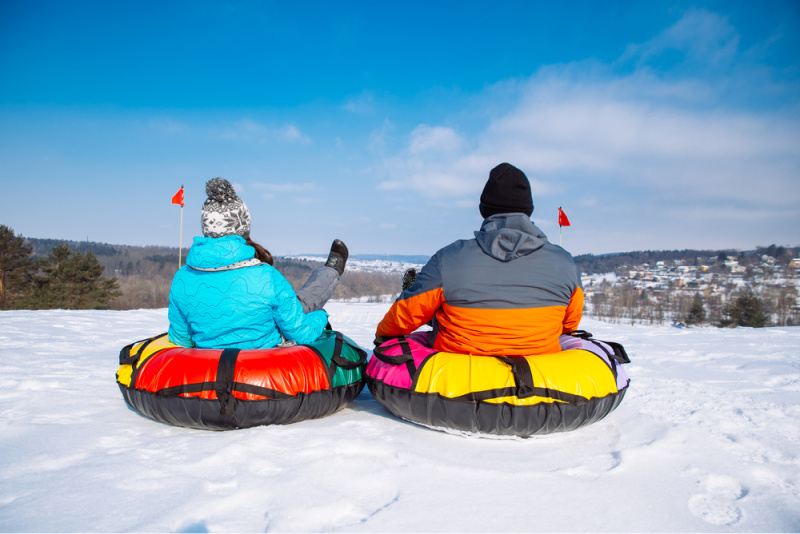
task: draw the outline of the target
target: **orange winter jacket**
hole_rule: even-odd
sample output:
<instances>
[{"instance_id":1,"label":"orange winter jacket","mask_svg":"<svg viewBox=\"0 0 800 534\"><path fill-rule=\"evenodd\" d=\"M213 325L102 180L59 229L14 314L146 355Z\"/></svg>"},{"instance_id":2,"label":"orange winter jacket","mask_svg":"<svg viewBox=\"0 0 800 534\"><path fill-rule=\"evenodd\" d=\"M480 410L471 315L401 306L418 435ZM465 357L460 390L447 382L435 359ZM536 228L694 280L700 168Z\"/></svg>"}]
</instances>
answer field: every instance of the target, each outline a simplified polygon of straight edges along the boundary
<instances>
[{"instance_id":1,"label":"orange winter jacket","mask_svg":"<svg viewBox=\"0 0 800 534\"><path fill-rule=\"evenodd\" d=\"M494 215L486 219L474 239L457 241L437 252L422 269L413 285L403 292L377 327L376 337L406 335L432 320L433 330L429 337L430 344L439 351L480 355L525 355L551 353L561 351L558 339L561 334L577 330L581 319L584 299L580 278L571 255L560 247L549 243L546 237L525 214L514 213Z\"/></svg>"}]
</instances>

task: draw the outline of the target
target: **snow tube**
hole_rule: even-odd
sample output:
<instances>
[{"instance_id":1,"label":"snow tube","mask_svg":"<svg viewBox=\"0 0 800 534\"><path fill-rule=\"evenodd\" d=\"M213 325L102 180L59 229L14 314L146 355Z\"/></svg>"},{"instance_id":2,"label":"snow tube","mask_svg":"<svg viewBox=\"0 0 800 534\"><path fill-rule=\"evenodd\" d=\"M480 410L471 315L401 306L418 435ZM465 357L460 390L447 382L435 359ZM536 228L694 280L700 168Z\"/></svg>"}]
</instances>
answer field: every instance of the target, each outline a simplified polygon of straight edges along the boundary
<instances>
[{"instance_id":1,"label":"snow tube","mask_svg":"<svg viewBox=\"0 0 800 534\"><path fill-rule=\"evenodd\" d=\"M251 350L183 348L170 343L166 334L128 345L121 350L117 382L125 400L130 407L144 415L168 424L201 429L222 430L273 424L285 424L328 415L350 403L363 389L366 351L337 331L325 330L317 340L310 344Z\"/></svg>"},{"instance_id":2,"label":"snow tube","mask_svg":"<svg viewBox=\"0 0 800 534\"><path fill-rule=\"evenodd\" d=\"M573 430L600 420L617 407L622 400L630 382L621 364L630 362L621 344L594 340L588 332L580 331L560 337L562 352L541 355L504 357L478 356L440 352L426 346L427 332L420 332L383 341L375 350L366 370L368 387L376 400L393 414L408 421L441 430L483 434L527 436Z\"/></svg>"}]
</instances>

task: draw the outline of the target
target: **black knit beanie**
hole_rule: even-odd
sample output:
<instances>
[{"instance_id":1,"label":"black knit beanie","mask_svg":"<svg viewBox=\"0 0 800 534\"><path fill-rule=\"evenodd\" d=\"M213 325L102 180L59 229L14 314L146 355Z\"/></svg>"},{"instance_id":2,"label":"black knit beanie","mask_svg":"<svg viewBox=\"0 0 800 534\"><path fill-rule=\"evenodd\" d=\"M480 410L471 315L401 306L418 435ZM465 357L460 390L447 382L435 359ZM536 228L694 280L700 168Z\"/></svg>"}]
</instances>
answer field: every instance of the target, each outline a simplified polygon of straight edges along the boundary
<instances>
[{"instance_id":1,"label":"black knit beanie","mask_svg":"<svg viewBox=\"0 0 800 534\"><path fill-rule=\"evenodd\" d=\"M530 217L534 209L529 181L523 172L509 163L502 163L491 170L488 180L481 195L479 209L484 219L499 213L524 213Z\"/></svg>"}]
</instances>

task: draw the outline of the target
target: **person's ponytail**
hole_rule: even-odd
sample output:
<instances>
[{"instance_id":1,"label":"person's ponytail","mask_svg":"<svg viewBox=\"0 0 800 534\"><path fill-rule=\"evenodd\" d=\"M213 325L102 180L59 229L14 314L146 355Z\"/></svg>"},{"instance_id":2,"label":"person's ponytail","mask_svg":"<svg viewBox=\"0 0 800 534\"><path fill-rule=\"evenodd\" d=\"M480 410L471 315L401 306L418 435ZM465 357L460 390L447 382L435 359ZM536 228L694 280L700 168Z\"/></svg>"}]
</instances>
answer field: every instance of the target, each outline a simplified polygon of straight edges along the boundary
<instances>
[{"instance_id":1,"label":"person's ponytail","mask_svg":"<svg viewBox=\"0 0 800 534\"><path fill-rule=\"evenodd\" d=\"M255 258L262 262L270 265L274 265L274 260L272 254L262 246L254 242L248 237L246 240L246 244L254 248L255 250Z\"/></svg>"}]
</instances>

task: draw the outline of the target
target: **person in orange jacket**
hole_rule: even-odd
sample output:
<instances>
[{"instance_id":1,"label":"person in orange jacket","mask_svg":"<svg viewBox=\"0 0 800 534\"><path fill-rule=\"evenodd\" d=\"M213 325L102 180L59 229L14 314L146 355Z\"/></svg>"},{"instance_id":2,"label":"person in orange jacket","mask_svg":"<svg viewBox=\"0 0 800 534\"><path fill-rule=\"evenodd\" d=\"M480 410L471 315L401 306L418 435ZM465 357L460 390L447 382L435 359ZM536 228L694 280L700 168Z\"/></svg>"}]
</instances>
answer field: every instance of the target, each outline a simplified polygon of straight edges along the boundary
<instances>
[{"instance_id":1,"label":"person in orange jacket","mask_svg":"<svg viewBox=\"0 0 800 534\"><path fill-rule=\"evenodd\" d=\"M420 271L411 285L405 288L377 327L376 342L383 338L409 334L429 322L434 327L428 338L429 345L440 351L478 355L528 355L560 352L559 335L577 330L582 316L584 297L581 281L572 256L562 248L549 242L546 236L531 220L533 205L529 181L523 172L509 163L503 163L492 169L481 196L479 208L484 220L474 239L459 240L439 250Z\"/></svg>"}]
</instances>

